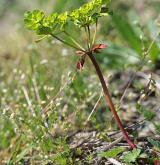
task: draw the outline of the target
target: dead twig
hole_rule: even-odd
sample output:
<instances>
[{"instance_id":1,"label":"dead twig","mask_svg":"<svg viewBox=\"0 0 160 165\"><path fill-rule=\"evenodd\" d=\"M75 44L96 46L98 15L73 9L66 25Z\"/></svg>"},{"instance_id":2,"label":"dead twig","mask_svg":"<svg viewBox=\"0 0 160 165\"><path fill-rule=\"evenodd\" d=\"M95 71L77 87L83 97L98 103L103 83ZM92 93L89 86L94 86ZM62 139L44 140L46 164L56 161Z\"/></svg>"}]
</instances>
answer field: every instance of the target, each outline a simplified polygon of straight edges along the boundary
<instances>
[{"instance_id":1,"label":"dead twig","mask_svg":"<svg viewBox=\"0 0 160 165\"><path fill-rule=\"evenodd\" d=\"M101 151L102 152L106 151L113 147L123 140L123 136L121 136L121 137L117 139L108 145L104 147ZM101 156L98 160L98 164L101 162L102 158Z\"/></svg>"},{"instance_id":2,"label":"dead twig","mask_svg":"<svg viewBox=\"0 0 160 165\"><path fill-rule=\"evenodd\" d=\"M34 108L33 107L30 99L26 88L23 86L22 89L23 92L27 103L28 105L29 110L30 110L33 116L34 113Z\"/></svg>"},{"instance_id":3,"label":"dead twig","mask_svg":"<svg viewBox=\"0 0 160 165\"><path fill-rule=\"evenodd\" d=\"M103 151L106 151L113 147L117 144L123 140L123 136L121 136L121 137L117 139L107 146L103 148Z\"/></svg>"},{"instance_id":4,"label":"dead twig","mask_svg":"<svg viewBox=\"0 0 160 165\"><path fill-rule=\"evenodd\" d=\"M100 95L97 101L92 110L85 123L86 125L87 123L90 119L92 115L97 107L103 95L103 91L101 91Z\"/></svg>"},{"instance_id":5,"label":"dead twig","mask_svg":"<svg viewBox=\"0 0 160 165\"><path fill-rule=\"evenodd\" d=\"M136 123L129 126L125 127L125 129L130 129L134 128L135 131L138 127L139 129L139 126L144 124L145 119L142 120ZM117 131L115 132L107 135L110 137L115 136L115 135L120 133L120 131Z\"/></svg>"},{"instance_id":6,"label":"dead twig","mask_svg":"<svg viewBox=\"0 0 160 165\"><path fill-rule=\"evenodd\" d=\"M124 165L118 161L117 160L112 158L110 158L106 159L114 165Z\"/></svg>"},{"instance_id":7,"label":"dead twig","mask_svg":"<svg viewBox=\"0 0 160 165\"><path fill-rule=\"evenodd\" d=\"M69 83L73 81L76 75L76 73L75 73L72 78L67 81L66 82L60 89L54 97L50 99L49 103L44 107L42 111L43 113L43 114L47 115L46 114L53 103L65 88Z\"/></svg>"},{"instance_id":8,"label":"dead twig","mask_svg":"<svg viewBox=\"0 0 160 165\"><path fill-rule=\"evenodd\" d=\"M151 49L159 35L159 32L154 39L152 41L147 50L143 52L143 56L141 60L140 59L140 64L138 68L136 70L134 74L133 72L133 74L128 82L126 88L125 86L125 90L124 90L120 100L120 102L119 109L121 107L123 100L126 95L128 89L131 85L131 84L134 80L137 74L140 70L142 70L143 67L145 63L145 59L147 55L148 57L148 55L151 50Z\"/></svg>"}]
</instances>

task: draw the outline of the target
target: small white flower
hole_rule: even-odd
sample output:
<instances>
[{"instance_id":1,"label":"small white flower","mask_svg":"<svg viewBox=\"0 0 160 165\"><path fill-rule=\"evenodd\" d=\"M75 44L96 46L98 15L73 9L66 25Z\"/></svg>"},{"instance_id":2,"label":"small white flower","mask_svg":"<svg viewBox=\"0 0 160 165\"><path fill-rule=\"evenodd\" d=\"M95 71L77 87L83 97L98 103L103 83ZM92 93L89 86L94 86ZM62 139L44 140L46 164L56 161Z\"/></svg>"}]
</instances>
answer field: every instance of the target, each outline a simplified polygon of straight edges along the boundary
<instances>
[{"instance_id":1,"label":"small white flower","mask_svg":"<svg viewBox=\"0 0 160 165\"><path fill-rule=\"evenodd\" d=\"M13 119L15 115L13 112L10 116L10 119Z\"/></svg>"},{"instance_id":2,"label":"small white flower","mask_svg":"<svg viewBox=\"0 0 160 165\"><path fill-rule=\"evenodd\" d=\"M3 89L2 91L3 93L7 93L7 89Z\"/></svg>"},{"instance_id":3,"label":"small white flower","mask_svg":"<svg viewBox=\"0 0 160 165\"><path fill-rule=\"evenodd\" d=\"M48 60L46 59L42 59L44 60L40 61L40 64L43 65L48 63Z\"/></svg>"},{"instance_id":4,"label":"small white flower","mask_svg":"<svg viewBox=\"0 0 160 165\"><path fill-rule=\"evenodd\" d=\"M25 76L25 74L22 74L21 76L21 80L24 80Z\"/></svg>"},{"instance_id":5,"label":"small white flower","mask_svg":"<svg viewBox=\"0 0 160 165\"><path fill-rule=\"evenodd\" d=\"M40 102L42 103L40 104L45 104L47 102L44 100Z\"/></svg>"},{"instance_id":6,"label":"small white flower","mask_svg":"<svg viewBox=\"0 0 160 165\"><path fill-rule=\"evenodd\" d=\"M68 54L68 50L66 49L62 49L62 56L67 56Z\"/></svg>"}]
</instances>

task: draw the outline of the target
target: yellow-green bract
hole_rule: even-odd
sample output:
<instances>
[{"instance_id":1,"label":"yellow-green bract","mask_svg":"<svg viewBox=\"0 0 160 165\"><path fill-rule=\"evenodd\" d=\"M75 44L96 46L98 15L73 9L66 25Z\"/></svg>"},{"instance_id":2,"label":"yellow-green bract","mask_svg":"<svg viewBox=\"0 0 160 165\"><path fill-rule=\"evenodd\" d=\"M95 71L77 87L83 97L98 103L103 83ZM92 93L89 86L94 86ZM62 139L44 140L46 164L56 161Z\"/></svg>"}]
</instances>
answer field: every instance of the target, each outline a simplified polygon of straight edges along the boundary
<instances>
[{"instance_id":1,"label":"yellow-green bract","mask_svg":"<svg viewBox=\"0 0 160 165\"><path fill-rule=\"evenodd\" d=\"M34 30L37 34L42 35L46 35L53 34L59 32L63 32L65 28L65 27L69 22L73 22L75 26L82 27L89 26L97 22L98 18L102 16L104 16L108 14L107 11L103 11L102 8L103 4L104 5L108 7L110 2L110 0L94 0L90 2L85 4L78 9L76 9L70 12L65 12L60 14L56 13L53 13L47 16L45 16L44 12L43 12L39 10L29 11L24 14L24 21L27 28L31 30Z\"/></svg>"}]
</instances>

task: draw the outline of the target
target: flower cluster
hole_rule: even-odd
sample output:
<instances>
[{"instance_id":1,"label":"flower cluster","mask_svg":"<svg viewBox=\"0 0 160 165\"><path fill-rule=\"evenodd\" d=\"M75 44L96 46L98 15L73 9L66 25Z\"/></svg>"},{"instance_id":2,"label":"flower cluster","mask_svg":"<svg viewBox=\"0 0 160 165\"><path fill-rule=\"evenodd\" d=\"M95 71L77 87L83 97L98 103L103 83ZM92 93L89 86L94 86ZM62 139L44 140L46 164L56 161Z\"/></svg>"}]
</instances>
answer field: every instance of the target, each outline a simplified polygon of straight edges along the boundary
<instances>
[{"instance_id":1,"label":"flower cluster","mask_svg":"<svg viewBox=\"0 0 160 165\"><path fill-rule=\"evenodd\" d=\"M27 28L31 30L34 30L37 34L42 35L47 35L55 33L63 32L65 28L65 27L69 22L73 22L75 26L82 27L88 26L95 23L96 23L99 17L103 16L108 15L108 10L102 10L103 5L104 6L108 6L110 2L110 0L94 0L90 2L86 4L85 4L78 9L76 9L70 12L65 12L60 14L56 13L49 14L48 16L45 16L44 12L43 12L39 10L29 11L24 14L24 21Z\"/></svg>"},{"instance_id":2,"label":"flower cluster","mask_svg":"<svg viewBox=\"0 0 160 165\"><path fill-rule=\"evenodd\" d=\"M47 35L60 30L61 32L64 29L66 24L67 24L68 14L67 12L63 13L58 15L57 13L53 13L47 16L45 16L44 12L43 12L39 10L34 10L33 12L29 11L24 14L24 20L25 24L28 29L36 31L37 34L42 35Z\"/></svg>"}]
</instances>

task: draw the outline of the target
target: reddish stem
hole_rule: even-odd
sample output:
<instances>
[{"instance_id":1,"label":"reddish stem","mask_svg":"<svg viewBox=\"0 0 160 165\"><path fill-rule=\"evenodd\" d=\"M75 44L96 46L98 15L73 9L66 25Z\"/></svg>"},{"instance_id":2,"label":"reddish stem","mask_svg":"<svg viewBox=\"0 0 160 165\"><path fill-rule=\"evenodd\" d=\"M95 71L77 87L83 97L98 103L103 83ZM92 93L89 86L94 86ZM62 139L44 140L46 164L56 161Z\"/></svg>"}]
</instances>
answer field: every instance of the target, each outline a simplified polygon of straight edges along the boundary
<instances>
[{"instance_id":1,"label":"reddish stem","mask_svg":"<svg viewBox=\"0 0 160 165\"><path fill-rule=\"evenodd\" d=\"M154 164L156 165L160 165L160 161L159 160L155 160Z\"/></svg>"},{"instance_id":2,"label":"reddish stem","mask_svg":"<svg viewBox=\"0 0 160 165\"><path fill-rule=\"evenodd\" d=\"M104 92L105 98L108 104L113 115L115 120L123 135L127 142L130 146L132 149L137 147L136 146L133 142L132 142L123 126L121 121L115 109L115 107L112 100L105 82L103 75L99 66L95 58L92 53L93 52L91 52L87 53L87 54L92 62L95 68L100 81Z\"/></svg>"}]
</instances>

